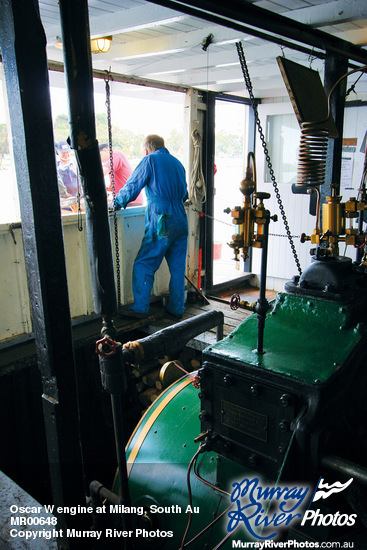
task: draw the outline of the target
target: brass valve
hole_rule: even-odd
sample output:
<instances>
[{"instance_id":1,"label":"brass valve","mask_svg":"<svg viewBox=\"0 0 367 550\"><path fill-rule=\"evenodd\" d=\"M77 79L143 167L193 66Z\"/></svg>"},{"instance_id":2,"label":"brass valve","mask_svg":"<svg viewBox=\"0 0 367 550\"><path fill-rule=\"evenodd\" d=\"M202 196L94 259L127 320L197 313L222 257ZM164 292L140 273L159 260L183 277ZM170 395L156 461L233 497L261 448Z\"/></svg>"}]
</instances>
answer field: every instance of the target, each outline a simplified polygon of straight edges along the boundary
<instances>
[{"instance_id":1,"label":"brass valve","mask_svg":"<svg viewBox=\"0 0 367 550\"><path fill-rule=\"evenodd\" d=\"M339 242L345 242L346 245L359 246L363 243L364 239L363 235L359 235L358 229L353 226L353 221L359 217L359 213L365 209L365 203L352 197L344 203L341 202L342 198L337 192L337 187L334 185L330 185L331 191L330 196L326 196L327 202L322 205L323 222L322 223L322 232L317 226L312 235L308 236L303 233L301 236L301 242L310 241L312 244L328 246L329 255L333 256L338 255L338 248Z\"/></svg>"},{"instance_id":2,"label":"brass valve","mask_svg":"<svg viewBox=\"0 0 367 550\"><path fill-rule=\"evenodd\" d=\"M248 159L245 178L241 181L240 190L243 195L243 201L242 206L237 206L232 209L225 210L231 213L232 218L232 222L237 228L236 234L232 235L232 240L229 246L234 249L235 260L239 261L239 255L242 249L242 257L245 261L249 254L249 250L251 246L258 248L262 248L263 232L263 227L270 215L269 211L265 208L263 200L270 198L270 193L260 192L256 192L256 167L254 154L251 151L248 155Z\"/></svg>"}]
</instances>

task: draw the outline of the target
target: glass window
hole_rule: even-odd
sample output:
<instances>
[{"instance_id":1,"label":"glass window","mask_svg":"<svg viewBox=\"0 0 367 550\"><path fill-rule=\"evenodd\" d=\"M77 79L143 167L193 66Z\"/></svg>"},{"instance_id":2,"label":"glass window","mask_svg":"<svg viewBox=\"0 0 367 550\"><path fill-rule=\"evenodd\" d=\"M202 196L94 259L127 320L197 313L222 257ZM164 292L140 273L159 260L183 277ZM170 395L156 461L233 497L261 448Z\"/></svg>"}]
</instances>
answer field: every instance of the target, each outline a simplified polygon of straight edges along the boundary
<instances>
[{"instance_id":1,"label":"glass window","mask_svg":"<svg viewBox=\"0 0 367 550\"><path fill-rule=\"evenodd\" d=\"M12 223L20 221L20 215L19 202L12 151L11 137L9 131L9 122L7 106L7 100L5 86L3 78L3 72L1 71L0 84L0 223Z\"/></svg>"},{"instance_id":2,"label":"glass window","mask_svg":"<svg viewBox=\"0 0 367 550\"><path fill-rule=\"evenodd\" d=\"M300 137L300 131L298 122L294 114L281 114L276 115L269 115L267 118L267 145L273 168L278 183L292 184L296 182L297 170L298 152ZM271 182L269 170L266 163L265 170L265 182Z\"/></svg>"},{"instance_id":3,"label":"glass window","mask_svg":"<svg viewBox=\"0 0 367 550\"><path fill-rule=\"evenodd\" d=\"M170 152L182 161L183 157L184 131L184 109L185 95L178 92L147 88L116 82L110 82L113 148L123 150L134 169L142 157L142 141L146 135L152 133L161 135L165 140L166 145ZM20 213L18 192L12 151L5 82L2 72L0 78L0 223L11 223L20 221ZM55 142L66 141L69 135L69 117L68 102L63 73L50 71L50 93ZM101 143L108 143L108 134L105 87L104 81L95 79L94 84L94 94L97 140ZM60 198L63 214L69 214L77 211L77 206L64 190L59 181ZM70 151L70 161L76 169L73 151ZM56 161L60 162L61 156L56 154Z\"/></svg>"}]
</instances>

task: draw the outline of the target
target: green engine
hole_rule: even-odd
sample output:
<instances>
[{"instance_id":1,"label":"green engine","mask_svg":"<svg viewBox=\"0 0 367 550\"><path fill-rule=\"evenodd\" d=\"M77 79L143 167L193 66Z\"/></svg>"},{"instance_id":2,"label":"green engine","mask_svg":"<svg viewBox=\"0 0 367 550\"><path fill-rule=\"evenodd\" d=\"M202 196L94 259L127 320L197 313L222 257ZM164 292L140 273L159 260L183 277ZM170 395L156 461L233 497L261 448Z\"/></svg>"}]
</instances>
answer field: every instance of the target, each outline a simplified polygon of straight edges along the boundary
<instances>
[{"instance_id":1,"label":"green engine","mask_svg":"<svg viewBox=\"0 0 367 550\"><path fill-rule=\"evenodd\" d=\"M138 426L129 443L127 454L132 504L144 510L138 521L146 535L138 543L148 548L230 548L239 541L258 541L270 537L303 540L341 540L346 531L357 540L366 522L363 500L366 472L363 467L367 460L366 429L366 344L365 325L366 277L348 259L326 258L314 261L301 278L295 278L271 305L266 317L263 354L257 351L258 322L256 313L249 316L231 335L204 350L199 389L195 388L187 377L174 384L153 404ZM306 490L309 521L302 525L300 520L285 518L280 523L278 506L285 490L300 492ZM262 508L248 521L246 500L236 498L236 491L249 494L250 483L273 496L262 501ZM311 504L320 479L347 487L334 498ZM326 526L324 517L335 518Z\"/></svg>"}]
</instances>

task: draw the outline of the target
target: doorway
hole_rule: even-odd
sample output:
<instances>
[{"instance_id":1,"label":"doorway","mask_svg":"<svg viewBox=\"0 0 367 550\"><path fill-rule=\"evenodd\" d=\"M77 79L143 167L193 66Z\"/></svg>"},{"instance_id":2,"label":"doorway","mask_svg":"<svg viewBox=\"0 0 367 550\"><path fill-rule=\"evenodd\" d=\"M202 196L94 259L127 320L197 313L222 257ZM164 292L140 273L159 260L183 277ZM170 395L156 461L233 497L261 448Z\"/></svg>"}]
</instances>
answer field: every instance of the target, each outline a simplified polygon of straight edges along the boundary
<instances>
[{"instance_id":1,"label":"doorway","mask_svg":"<svg viewBox=\"0 0 367 550\"><path fill-rule=\"evenodd\" d=\"M241 206L243 198L239 188L245 172L248 148L249 122L249 105L240 102L221 98L215 100L215 139L214 196L213 229L213 286L225 285L244 276L250 268L249 261L244 262L242 258L238 261L234 260L233 250L229 246L236 227L232 222L232 216L224 210L232 209L236 206Z\"/></svg>"}]
</instances>

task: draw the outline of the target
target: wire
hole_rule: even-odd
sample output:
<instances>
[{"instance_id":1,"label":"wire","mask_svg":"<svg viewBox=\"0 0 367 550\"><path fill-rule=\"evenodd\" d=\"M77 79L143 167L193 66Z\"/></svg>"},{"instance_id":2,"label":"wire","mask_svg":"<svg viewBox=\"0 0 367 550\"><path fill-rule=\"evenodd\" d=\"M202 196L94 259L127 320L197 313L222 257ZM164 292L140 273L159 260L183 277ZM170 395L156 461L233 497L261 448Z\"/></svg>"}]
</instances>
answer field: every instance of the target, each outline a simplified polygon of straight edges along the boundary
<instances>
[{"instance_id":1,"label":"wire","mask_svg":"<svg viewBox=\"0 0 367 550\"><path fill-rule=\"evenodd\" d=\"M358 82L361 78L363 75L363 73L361 73L357 79L350 87L346 92L345 97L348 97L352 91L355 93L355 88Z\"/></svg>"},{"instance_id":2,"label":"wire","mask_svg":"<svg viewBox=\"0 0 367 550\"><path fill-rule=\"evenodd\" d=\"M214 526L214 524L218 521L233 507L233 503L228 507L218 516L201 531L187 543L186 544L184 548L186 548L194 542L209 529Z\"/></svg>"},{"instance_id":3,"label":"wire","mask_svg":"<svg viewBox=\"0 0 367 550\"><path fill-rule=\"evenodd\" d=\"M200 476L196 470L197 462L198 455L203 452L203 446L201 446L192 458L188 467L187 476L188 495L189 499L189 504L192 509L192 493L191 488L190 477L191 469L193 468L194 473L199 480L213 489L220 492L227 496L231 494L215 486ZM185 543L189 529L191 523L192 513L190 512L185 532L181 543L180 550L188 547L213 526L217 522L233 507L233 502L225 510L189 541ZM219 548L228 537L227 535L216 547ZM231 536L232 532L228 535Z\"/></svg>"},{"instance_id":4,"label":"wire","mask_svg":"<svg viewBox=\"0 0 367 550\"><path fill-rule=\"evenodd\" d=\"M221 493L225 494L226 496L230 496L230 493L227 492L214 485L200 476L196 469L197 461L197 456L194 462L194 470L193 468L194 473L199 480L213 489L220 492Z\"/></svg>"},{"instance_id":5,"label":"wire","mask_svg":"<svg viewBox=\"0 0 367 550\"><path fill-rule=\"evenodd\" d=\"M354 69L346 73L337 80L331 89L328 95L328 117L329 119L331 108L331 103L330 105L331 96L335 89L342 80L347 77L359 71L366 72L367 68L367 65L364 65L364 66Z\"/></svg>"},{"instance_id":6,"label":"wire","mask_svg":"<svg viewBox=\"0 0 367 550\"><path fill-rule=\"evenodd\" d=\"M202 451L202 447L199 447L198 451L195 453L190 462L187 471L187 478L188 498L190 507L192 508L192 495L190 477L191 470L195 460L197 457ZM192 512L189 512L189 514L186 528L183 537L180 547L180 550L182 550L185 546L185 542L191 523L192 516Z\"/></svg>"},{"instance_id":7,"label":"wire","mask_svg":"<svg viewBox=\"0 0 367 550\"><path fill-rule=\"evenodd\" d=\"M237 529L239 527L236 527L233 531L228 533L212 550L217 550L232 536Z\"/></svg>"},{"instance_id":8,"label":"wire","mask_svg":"<svg viewBox=\"0 0 367 550\"><path fill-rule=\"evenodd\" d=\"M197 371L195 375L187 371L176 362L174 360L173 363L177 368L183 372L189 377L193 380L193 386L198 389L200 388L200 377L198 372Z\"/></svg>"}]
</instances>

